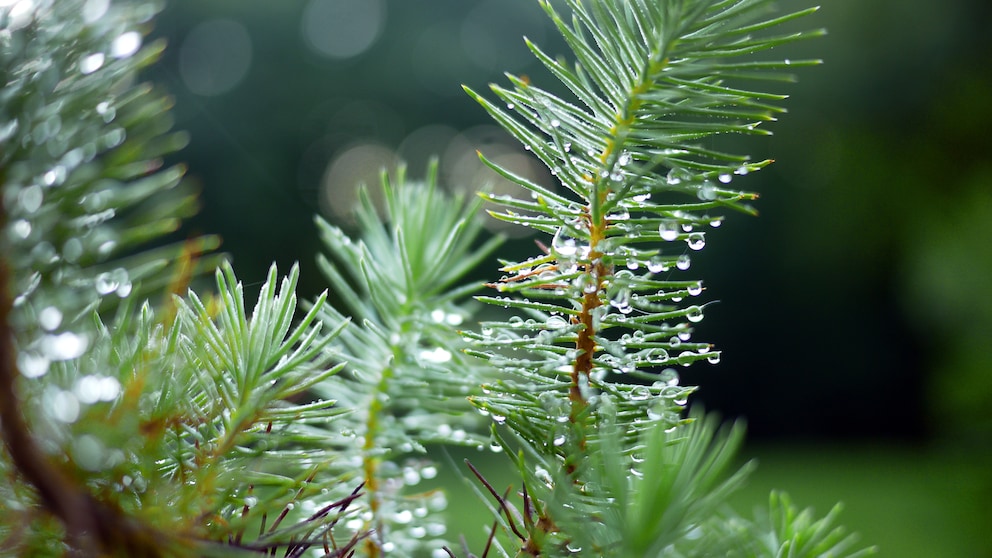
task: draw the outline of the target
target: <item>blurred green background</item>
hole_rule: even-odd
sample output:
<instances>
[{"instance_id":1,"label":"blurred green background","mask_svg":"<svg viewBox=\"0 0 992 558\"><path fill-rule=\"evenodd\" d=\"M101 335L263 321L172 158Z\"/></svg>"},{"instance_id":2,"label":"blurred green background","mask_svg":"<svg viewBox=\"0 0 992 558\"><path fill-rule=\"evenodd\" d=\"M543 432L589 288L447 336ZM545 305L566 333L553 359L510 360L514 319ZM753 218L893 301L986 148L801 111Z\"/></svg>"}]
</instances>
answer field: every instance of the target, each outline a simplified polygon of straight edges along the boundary
<instances>
[{"instance_id":1,"label":"blurred green background","mask_svg":"<svg viewBox=\"0 0 992 558\"><path fill-rule=\"evenodd\" d=\"M762 461L749 489L737 499L742 512L764 502L771 487L787 489L796 501L824 513L838 500L845 501L844 523L882 547L881 556L989 557L992 549L992 282L992 43L988 39L991 4L981 0L827 0L821 11L801 26L828 28L828 36L773 53L788 58L823 58L824 66L799 71L800 82L782 86L789 110L769 140L748 140L748 151L778 160L770 169L741 179L743 187L761 192L759 219L736 216L712 234L706 250L694 259L693 276L703 278L715 305L697 335L724 350L721 365L687 371L684 382L703 386L696 403L749 422L748 456ZM326 287L313 263L318 246L311 220L317 212L345 225L357 182L375 182L379 168L407 160L411 176L420 176L429 155L440 154L443 181L453 189L473 190L494 178L477 165L475 148L549 185L551 178L501 133L460 89L463 83L479 90L508 70L548 86L553 82L530 57L520 38L524 34L554 54L566 52L534 0L204 0L171 2L154 30L171 44L164 60L149 76L175 94L177 127L192 132L192 145L181 154L203 191L204 210L185 233L219 233L242 279L259 284L269 263L302 263L304 295L312 296ZM460 486L452 498L458 528L477 536L485 510ZM505 473L500 457L478 456L496 479ZM507 249L531 251L532 240L516 238ZM807 7L805 3L782 1L782 9Z\"/></svg>"}]
</instances>

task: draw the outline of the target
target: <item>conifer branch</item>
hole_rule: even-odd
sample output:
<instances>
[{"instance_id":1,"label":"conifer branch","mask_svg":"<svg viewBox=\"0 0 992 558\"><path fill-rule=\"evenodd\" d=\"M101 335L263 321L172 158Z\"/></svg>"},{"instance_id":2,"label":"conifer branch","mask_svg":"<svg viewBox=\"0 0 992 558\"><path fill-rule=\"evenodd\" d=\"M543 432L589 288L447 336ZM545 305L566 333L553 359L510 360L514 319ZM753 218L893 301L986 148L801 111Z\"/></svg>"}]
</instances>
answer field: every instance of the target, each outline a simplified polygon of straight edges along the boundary
<instances>
[{"instance_id":1,"label":"conifer branch","mask_svg":"<svg viewBox=\"0 0 992 558\"><path fill-rule=\"evenodd\" d=\"M766 34L780 24L813 13L813 9L767 18L768 1L565 0L571 18L563 17L548 0L540 1L577 60L571 67L528 41L531 51L573 96L567 100L524 79L508 75L512 87L490 86L505 108L467 88L467 92L505 129L546 165L561 187L559 192L540 186L480 156L483 162L530 193L529 197L483 195L505 210L489 212L496 218L550 235L550 248L521 262L505 262L503 278L488 285L509 296L487 296L478 299L523 313L504 322L485 322L479 334L469 334L473 354L486 359L505 375L484 386L484 394L471 400L511 432L514 445L497 436L504 450L520 445L532 464L519 460L525 486L540 510L527 538L517 546L521 555L588 553L592 555L645 556L679 551L690 528L715 511L713 505L739 484L744 471L717 483L742 435L739 429L716 441L713 422L679 417L694 386L680 386L676 368L702 360L718 363L720 354L708 343L692 342L692 325L702 319L707 304L685 303L704 292L702 282L670 277L690 267L690 252L705 247L703 227L720 225L724 216L709 213L730 209L752 213L753 193L732 189L731 182L770 164L713 147L719 134L765 135L761 123L774 120L784 95L734 86L738 80L778 81L778 72L818 61L762 61L749 56L823 32Z\"/></svg>"},{"instance_id":2,"label":"conifer branch","mask_svg":"<svg viewBox=\"0 0 992 558\"><path fill-rule=\"evenodd\" d=\"M486 442L474 432L476 423L464 398L478 386L480 363L458 352L464 343L454 329L472 315L462 299L482 285L458 285L464 274L499 245L499 237L477 245L481 224L476 216L481 200L468 204L439 190L436 161L430 165L425 183L408 181L401 166L393 177L384 170L380 187L384 207L381 212L363 186L355 214L361 230L355 240L324 220L316 220L329 256L320 255L317 262L332 286L341 295L342 305L360 326L343 331L335 356L346 364L345 373L314 386L315 392L343 401L352 412L339 447L360 472L367 496L358 503L368 514L367 527L375 532L363 543L366 556L378 556L387 552L411 554L431 543L431 538L410 536L407 517L415 507L423 508L435 494L406 495L403 487L419 484L422 469L436 475L436 466L424 457L411 458L409 454L424 453L426 444L440 443L479 446ZM320 316L332 323L344 318L339 310L325 306Z\"/></svg>"},{"instance_id":3,"label":"conifer branch","mask_svg":"<svg viewBox=\"0 0 992 558\"><path fill-rule=\"evenodd\" d=\"M296 265L283 277L273 265L252 308L231 266L212 253L219 243L212 236L143 251L197 209L195 193L183 183L184 166L165 167L162 158L185 145L185 135L171 132L170 97L135 78L164 48L143 42L159 3L153 0L114 3L38 0L0 7L0 66L6 100L0 107L0 366L0 474L19 482L0 483L0 497L11 504L0 519L0 550L25 554L119 554L135 556L384 555L454 554L445 541L442 495L413 488L438 470L425 454L430 444L451 443L505 451L520 476L519 500L497 489L470 464L493 520L482 555L697 556L864 556L854 538L835 525L836 509L819 520L774 492L768 512L744 520L722 506L749 471L730 468L743 435L740 426L721 428L712 416L681 414L694 387L680 385L677 368L721 357L709 343L692 340L693 325L704 317L703 282L680 277L728 209L752 214L755 195L735 185L770 163L725 148L721 135L761 136L780 113L784 94L764 89L790 79L788 71L817 61L761 59L770 49L822 33L777 31L815 9L773 15L772 0L539 0L576 60L555 59L529 40L526 45L568 93L566 98L511 74L508 87L492 86L497 102L467 90L492 117L548 167L560 184L545 188L479 155L483 163L524 190L520 197L483 193L473 204L439 190L435 162L422 183L407 181L403 167L382 177L382 207L361 189L356 240L320 218L316 222L327 252L317 260L332 290L298 308ZM500 263L504 276L486 285L496 293L476 298L514 313L468 329L477 285L463 279L499 245L499 238L482 241L477 211L488 200L492 217L546 234L534 256ZM216 282L210 293L189 289L191 278L213 268ZM488 440L472 407L493 420Z\"/></svg>"},{"instance_id":4,"label":"conifer branch","mask_svg":"<svg viewBox=\"0 0 992 558\"><path fill-rule=\"evenodd\" d=\"M0 428L5 448L19 474L36 489L44 507L64 525L70 547L82 555L97 554L111 554L126 550L131 554L151 557L160 556L163 549L169 548L170 537L146 525L139 524L104 502L98 500L80 486L48 457L44 454L32 435L23 413L17 386L18 379L21 375L16 362L15 336L10 329L12 302L9 270L5 258L0 257ZM0 231L4 228L6 212L0 199Z\"/></svg>"}]
</instances>

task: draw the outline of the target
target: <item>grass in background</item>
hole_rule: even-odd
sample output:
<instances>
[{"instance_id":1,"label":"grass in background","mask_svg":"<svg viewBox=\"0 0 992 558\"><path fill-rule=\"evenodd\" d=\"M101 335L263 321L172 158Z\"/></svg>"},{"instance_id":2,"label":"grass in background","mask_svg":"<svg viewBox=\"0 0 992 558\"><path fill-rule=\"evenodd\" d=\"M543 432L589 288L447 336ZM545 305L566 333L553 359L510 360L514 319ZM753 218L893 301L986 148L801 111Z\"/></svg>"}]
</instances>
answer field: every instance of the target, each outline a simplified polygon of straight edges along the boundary
<instances>
[{"instance_id":1,"label":"grass in background","mask_svg":"<svg viewBox=\"0 0 992 558\"><path fill-rule=\"evenodd\" d=\"M992 459L949 453L936 449L921 449L897 446L813 445L758 445L745 448L744 459L758 459L759 465L747 486L731 500L741 514L750 515L753 508L766 506L769 492L772 488L788 492L796 506L814 508L818 516L824 514L839 500L844 505L840 520L842 525L859 533L862 541L879 547L880 558L992 558ZM452 475L439 475L445 482L430 486L443 487L448 492L449 539L456 542L459 534L464 534L474 552L479 553L484 545L486 529L492 522L492 517L470 488ZM454 462L466 476L471 476L463 462L466 457L484 474L497 490L504 490L515 479L504 456L470 450L450 451L450 463L442 454L435 457L448 468Z\"/></svg>"},{"instance_id":2,"label":"grass in background","mask_svg":"<svg viewBox=\"0 0 992 558\"><path fill-rule=\"evenodd\" d=\"M818 514L825 513L838 500L844 503L840 523L861 534L861 541L879 546L879 556L893 558L926 557L955 558L992 558L992 510L988 505L992 490L988 469L975 457L949 454L933 449L926 450L894 446L773 445L746 448L745 458L758 458L759 465L748 486L733 499L732 504L743 513L764 502L771 488L787 491L798 506L814 508Z\"/></svg>"}]
</instances>

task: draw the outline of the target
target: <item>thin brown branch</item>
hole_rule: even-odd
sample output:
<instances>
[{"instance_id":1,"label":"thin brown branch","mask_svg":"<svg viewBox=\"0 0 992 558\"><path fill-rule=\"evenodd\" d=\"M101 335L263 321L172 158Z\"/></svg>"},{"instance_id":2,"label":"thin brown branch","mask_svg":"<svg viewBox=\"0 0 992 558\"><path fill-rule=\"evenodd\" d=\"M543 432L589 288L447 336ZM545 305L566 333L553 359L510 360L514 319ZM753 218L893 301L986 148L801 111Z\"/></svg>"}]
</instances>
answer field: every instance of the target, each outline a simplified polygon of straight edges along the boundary
<instances>
[{"instance_id":1,"label":"thin brown branch","mask_svg":"<svg viewBox=\"0 0 992 558\"><path fill-rule=\"evenodd\" d=\"M470 461L466 458L465 463L479 480L489 491L497 501L506 517L509 525L513 533L522 540L528 539L519 530L514 519L514 515L506 499L509 493L510 489L509 487L502 497L476 468L472 465Z\"/></svg>"}]
</instances>

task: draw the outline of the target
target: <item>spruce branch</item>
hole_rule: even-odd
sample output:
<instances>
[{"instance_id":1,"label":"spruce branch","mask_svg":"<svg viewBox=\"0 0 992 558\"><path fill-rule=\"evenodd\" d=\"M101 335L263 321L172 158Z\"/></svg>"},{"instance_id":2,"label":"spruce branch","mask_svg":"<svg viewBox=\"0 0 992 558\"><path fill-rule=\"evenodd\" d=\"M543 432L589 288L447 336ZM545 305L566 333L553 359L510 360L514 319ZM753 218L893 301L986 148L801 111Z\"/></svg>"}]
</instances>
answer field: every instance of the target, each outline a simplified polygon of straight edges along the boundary
<instances>
[{"instance_id":1,"label":"spruce branch","mask_svg":"<svg viewBox=\"0 0 992 558\"><path fill-rule=\"evenodd\" d=\"M171 132L171 99L136 76L159 57L162 43L142 44L160 3L147 1L110 4L42 1L0 8L0 67L5 85L0 111L0 224L2 303L2 423L6 451L0 463L4 476L21 482L0 489L9 513L1 518L5 547L20 553L62 553L143 555L213 555L218 551L212 540L225 540L273 508L284 509L291 520L325 500L321 492L336 486L337 478L324 472L330 456L323 426L343 411L331 401L312 401L306 390L338 371L324 351L345 322L328 327L316 318L322 299L297 323L294 269L280 286L274 267L252 314L247 313L242 290L229 265L217 272L217 298L179 297L161 314L145 299L154 293L185 290L190 278L217 265L216 238L208 237L142 250L145 244L175 230L197 207L195 193L183 184L184 166L164 167L161 159L185 145L185 134ZM289 544L293 535L268 535L265 544L272 549ZM297 495L295 502L284 502L287 486ZM303 526L328 522L327 512ZM175 275L168 271L177 259L183 269Z\"/></svg>"},{"instance_id":2,"label":"spruce branch","mask_svg":"<svg viewBox=\"0 0 992 558\"><path fill-rule=\"evenodd\" d=\"M756 195L729 187L734 178L763 168L771 161L749 162L748 157L704 146L719 134L762 134L759 123L773 119L783 95L734 87L733 81L775 79L773 71L816 62L756 62L749 56L820 32L752 35L816 10L805 10L777 18L764 16L771 2L648 2L641 0L586 3L569 0L570 24L548 1L540 2L577 58L574 67L553 58L528 41L529 48L575 97L569 101L510 74L511 88L491 87L506 109L467 89L495 120L545 164L561 184L563 193L556 193L482 160L530 193L530 198L484 195L486 199L507 209L494 215L503 220L531 227L552 236L545 254L520 262L506 262L503 278L492 287L518 296L479 297L482 301L520 309L530 317L527 321L484 324L483 334L473 336L475 352L527 383L542 374L569 403L568 422L576 426L595 419L589 406L597 391L617 398L621 415L636 413L674 425L690 389L679 387L674 367L659 375L652 370L720 358L708 343L691 342L692 325L702 319L707 304L685 304L704 291L701 281L672 280L671 275L689 269L691 252L705 247L705 226L719 226L724 216L709 214L727 208L751 211L745 203ZM494 415L526 417L535 404L505 383L490 389L508 396L476 399L476 403ZM572 429L580 449L586 442L584 428ZM506 419L517 429L530 419ZM554 420L534 428L554 430ZM548 399L544 410L561 405Z\"/></svg>"},{"instance_id":3,"label":"spruce branch","mask_svg":"<svg viewBox=\"0 0 992 558\"><path fill-rule=\"evenodd\" d=\"M124 255L146 242L171 231L197 206L191 192L180 184L183 167L162 168L162 157L184 146L185 135L170 132L169 98L136 79L137 73L158 58L162 44L142 45L157 4L148 1L108 7L98 23L79 17L83 1L39 1L0 9L4 37L0 46L0 75L5 83L0 111L0 188L3 301L3 425L13 466L38 492L43 507L63 524L48 541L28 534L27 548L49 548L64 535L75 552L128 552L153 556L170 551L175 538L127 515L118 505L84 487L73 468L51 458L50 447L85 447L91 438L74 438L48 413L39 413L39 400L50 406L53 392L61 404L54 407L55 413L71 422L80 403L68 391L53 391L52 378L65 379L72 362L94 347L93 333L86 322L93 308L109 313L130 296L149 292L179 246L168 246L133 256ZM34 495L19 490L10 502L20 502L29 510ZM198 253L212 249L217 240L206 238L196 241Z\"/></svg>"},{"instance_id":4,"label":"spruce branch","mask_svg":"<svg viewBox=\"0 0 992 558\"><path fill-rule=\"evenodd\" d=\"M537 515L524 538L509 523L507 536L524 555L587 553L598 555L692 555L699 526L741 481L743 473L719 480L743 437L739 428L718 437L713 421L679 417L694 387L680 386L676 367L704 360L717 363L721 355L709 344L692 341L693 325L703 318L707 304L692 303L704 291L702 281L674 279L691 265L690 253L705 247L705 227L719 227L726 209L754 213L747 202L758 197L730 183L772 163L718 148L721 134L767 135L761 123L774 121L785 95L760 90L754 83L792 79L780 72L819 61L761 60L753 56L794 41L819 35L822 31L773 34L778 25L815 12L814 8L776 17L767 15L771 1L565 1L571 18L563 17L549 1L540 2L576 58L574 65L553 58L528 40L527 46L573 97L566 99L510 74L511 87L490 86L499 103L465 89L497 122L546 165L562 186L558 192L524 179L480 156L484 163L528 192L529 197L482 195L503 210L489 212L498 219L534 229L551 237L541 254L500 268L508 275L488 285L503 294L478 299L518 310L522 315L482 324L482 332L469 334L472 354L486 359L504 374L471 400L512 435L496 437L503 449L522 448L517 463Z\"/></svg>"},{"instance_id":5,"label":"spruce branch","mask_svg":"<svg viewBox=\"0 0 992 558\"><path fill-rule=\"evenodd\" d=\"M14 344L14 334L10 328L10 313L12 309L11 289L8 283L10 272L4 259L0 257L0 428L6 452L19 475L36 490L43 506L61 522L70 548L85 554L106 554L124 551L137 555L153 557L162 555L164 549L169 548L171 536L161 532L149 525L139 523L126 516L116 507L99 500L82 487L44 452L34 438L26 421L17 387L21 374L16 362L17 351ZM0 213L0 228L5 223Z\"/></svg>"},{"instance_id":6,"label":"spruce branch","mask_svg":"<svg viewBox=\"0 0 992 558\"><path fill-rule=\"evenodd\" d=\"M364 542L366 556L394 553L409 555L430 545L440 546L435 536L425 538L422 525L410 525L409 516L414 509L436 509L437 493L408 494L424 475L435 476L438 467L423 455L426 444L438 443L480 446L487 442L479 437L465 397L479 385L480 363L460 353L464 343L455 328L471 317L472 309L464 299L482 286L476 283L460 284L465 274L491 253L501 240L495 237L479 245L481 223L477 216L481 200L470 203L439 190L436 161L429 166L425 182L408 181L401 166L392 177L384 170L380 186L384 203L380 214L366 188L361 188L355 218L360 228L357 240L350 239L342 230L318 218L317 223L328 254L318 256L318 264L341 299L342 306L359 325L344 331L334 349L339 359L347 363L343 373L313 386L316 393L339 400L352 411L341 430L340 451L360 474L367 495L358 504L371 518L366 526L375 533ZM343 314L326 304L319 315L333 323L343 320Z\"/></svg>"}]
</instances>

